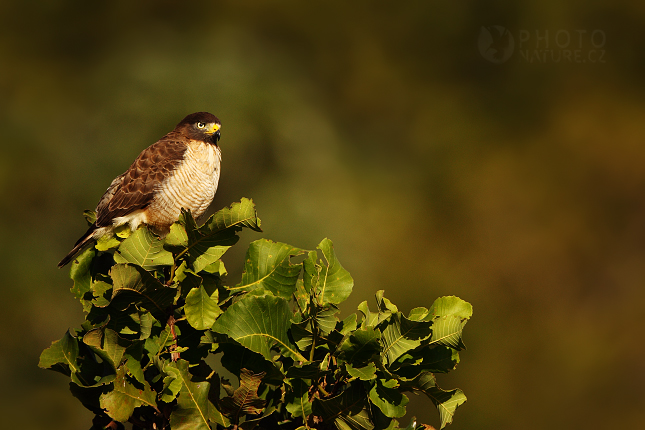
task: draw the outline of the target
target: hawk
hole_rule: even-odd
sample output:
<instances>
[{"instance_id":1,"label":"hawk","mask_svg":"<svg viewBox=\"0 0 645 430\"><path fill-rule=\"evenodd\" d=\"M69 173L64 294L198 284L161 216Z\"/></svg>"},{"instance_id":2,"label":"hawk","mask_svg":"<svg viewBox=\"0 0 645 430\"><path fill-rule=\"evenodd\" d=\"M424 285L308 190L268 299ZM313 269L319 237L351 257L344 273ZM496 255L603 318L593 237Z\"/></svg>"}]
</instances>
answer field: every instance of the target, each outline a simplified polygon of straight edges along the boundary
<instances>
[{"instance_id":1,"label":"hawk","mask_svg":"<svg viewBox=\"0 0 645 430\"><path fill-rule=\"evenodd\" d=\"M78 241L70 252L58 264L59 269L67 264L89 243L104 235L111 235L116 227L128 224L133 231L141 224L146 224L155 232L162 236L168 233L170 227L179 217L182 208L191 211L193 217L198 218L204 213L212 201L217 189L220 175L221 153L219 145L221 123L218 118L208 112L197 112L187 116L169 133L141 152L126 172L115 178L101 198L96 208L96 221Z\"/></svg>"}]
</instances>

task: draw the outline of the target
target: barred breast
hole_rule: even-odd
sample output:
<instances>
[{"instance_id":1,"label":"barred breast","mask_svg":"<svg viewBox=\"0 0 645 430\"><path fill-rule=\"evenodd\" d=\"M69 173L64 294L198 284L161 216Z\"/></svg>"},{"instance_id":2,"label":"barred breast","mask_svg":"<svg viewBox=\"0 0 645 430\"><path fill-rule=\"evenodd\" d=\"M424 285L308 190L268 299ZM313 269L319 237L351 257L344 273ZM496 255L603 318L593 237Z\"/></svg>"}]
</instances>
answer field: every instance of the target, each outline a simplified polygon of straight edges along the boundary
<instances>
[{"instance_id":1,"label":"barred breast","mask_svg":"<svg viewBox=\"0 0 645 430\"><path fill-rule=\"evenodd\" d=\"M158 233L165 234L172 223L178 219L182 208L190 210L194 218L198 218L202 216L212 201L217 189L220 175L221 153L218 146L198 141L191 141L184 155L184 159L170 176L163 181L152 202L146 211L146 222L154 228Z\"/></svg>"}]
</instances>

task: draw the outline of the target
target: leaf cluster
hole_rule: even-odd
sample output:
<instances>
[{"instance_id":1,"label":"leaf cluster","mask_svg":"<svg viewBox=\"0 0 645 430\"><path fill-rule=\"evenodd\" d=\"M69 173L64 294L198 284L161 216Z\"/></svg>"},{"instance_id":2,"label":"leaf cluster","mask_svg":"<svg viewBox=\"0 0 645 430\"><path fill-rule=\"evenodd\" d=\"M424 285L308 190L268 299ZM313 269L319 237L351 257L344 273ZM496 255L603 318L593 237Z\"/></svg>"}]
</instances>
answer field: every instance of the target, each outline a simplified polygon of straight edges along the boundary
<instances>
[{"instance_id":1,"label":"leaf cluster","mask_svg":"<svg viewBox=\"0 0 645 430\"><path fill-rule=\"evenodd\" d=\"M451 422L456 408L467 400L460 389L443 390L437 386L434 374L452 371L459 361L459 351L463 349L462 329L472 314L471 305L456 297L440 297L428 308L415 308L406 316L379 291L376 295L376 308L372 311L364 301L355 313L340 321L338 305L352 293L353 279L337 260L331 240L324 239L313 251L263 239L250 243L239 284L227 285L225 268L220 258L236 242L241 228L262 231L252 200L244 199L214 214L204 225L198 227L189 212L184 212L165 238L159 239L144 226L132 233L123 229L81 253L72 264L70 275L75 284L70 290L81 303L87 317L79 329L70 330L41 354L39 365L69 376L71 393L95 414L92 429L119 428L128 421L136 429L213 429L217 428L352 429L398 429L398 419L406 415L407 392L425 394L439 411L442 428ZM224 368L236 378L232 383L220 376ZM212 357L219 359L220 367L211 368Z\"/></svg>"}]
</instances>

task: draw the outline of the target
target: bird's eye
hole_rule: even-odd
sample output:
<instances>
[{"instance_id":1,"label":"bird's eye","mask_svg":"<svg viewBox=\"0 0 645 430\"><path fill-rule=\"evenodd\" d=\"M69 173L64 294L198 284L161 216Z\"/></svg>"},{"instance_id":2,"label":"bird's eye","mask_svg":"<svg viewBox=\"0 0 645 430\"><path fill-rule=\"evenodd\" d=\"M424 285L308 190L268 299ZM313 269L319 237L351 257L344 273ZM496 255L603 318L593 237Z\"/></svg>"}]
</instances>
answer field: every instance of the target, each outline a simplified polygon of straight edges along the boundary
<instances>
[{"instance_id":1,"label":"bird's eye","mask_svg":"<svg viewBox=\"0 0 645 430\"><path fill-rule=\"evenodd\" d=\"M198 122L197 125L197 127L201 129L205 127L206 124L202 122Z\"/></svg>"}]
</instances>

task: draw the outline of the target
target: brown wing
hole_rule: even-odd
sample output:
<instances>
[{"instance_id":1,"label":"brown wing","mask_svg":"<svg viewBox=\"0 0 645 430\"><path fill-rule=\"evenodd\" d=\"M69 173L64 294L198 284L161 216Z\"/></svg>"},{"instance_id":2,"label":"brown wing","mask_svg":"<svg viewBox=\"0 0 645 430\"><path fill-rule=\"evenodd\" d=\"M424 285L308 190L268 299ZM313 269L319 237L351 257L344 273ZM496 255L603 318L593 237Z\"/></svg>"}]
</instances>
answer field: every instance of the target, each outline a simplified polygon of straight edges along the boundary
<instances>
[{"instance_id":1,"label":"brown wing","mask_svg":"<svg viewBox=\"0 0 645 430\"><path fill-rule=\"evenodd\" d=\"M115 179L102 197L96 209L97 215L96 226L100 227L111 226L114 218L127 215L138 209L142 209L148 206L152 200L156 191L165 178L167 178L182 160L187 146L187 141L174 133L170 133L159 141L142 151L141 153L126 172Z\"/></svg>"}]
</instances>

